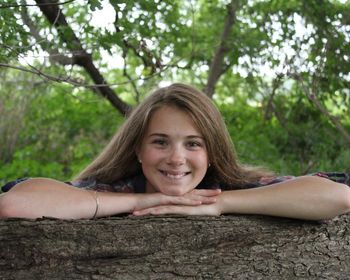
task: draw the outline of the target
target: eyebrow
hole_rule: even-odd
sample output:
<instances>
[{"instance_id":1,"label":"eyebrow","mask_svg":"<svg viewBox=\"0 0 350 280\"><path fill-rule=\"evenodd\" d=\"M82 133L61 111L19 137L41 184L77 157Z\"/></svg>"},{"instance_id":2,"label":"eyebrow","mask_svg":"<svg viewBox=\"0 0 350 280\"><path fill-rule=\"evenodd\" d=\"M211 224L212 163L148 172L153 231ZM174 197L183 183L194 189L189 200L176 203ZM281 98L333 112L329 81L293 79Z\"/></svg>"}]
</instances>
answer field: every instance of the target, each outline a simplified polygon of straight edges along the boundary
<instances>
[{"instance_id":1,"label":"eyebrow","mask_svg":"<svg viewBox=\"0 0 350 280\"><path fill-rule=\"evenodd\" d=\"M150 137L162 137L166 138L170 136L169 135L162 133L153 133L147 136ZM185 137L190 139L195 138L199 138L203 140L204 140L204 137L203 137L199 135L189 135Z\"/></svg>"}]
</instances>

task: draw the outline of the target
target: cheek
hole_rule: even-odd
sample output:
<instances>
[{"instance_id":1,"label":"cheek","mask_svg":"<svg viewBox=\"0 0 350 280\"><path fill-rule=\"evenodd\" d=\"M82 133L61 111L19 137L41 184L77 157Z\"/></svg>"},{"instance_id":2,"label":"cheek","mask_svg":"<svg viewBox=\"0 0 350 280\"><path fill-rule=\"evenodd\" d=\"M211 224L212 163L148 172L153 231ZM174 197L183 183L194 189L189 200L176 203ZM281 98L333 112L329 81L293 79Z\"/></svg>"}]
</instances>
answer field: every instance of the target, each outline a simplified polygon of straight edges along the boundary
<instances>
[{"instance_id":1,"label":"cheek","mask_svg":"<svg viewBox=\"0 0 350 280\"><path fill-rule=\"evenodd\" d=\"M155 149L153 149L149 148L151 149L146 149L141 153L140 154L140 158L142 162L141 165L142 165L142 169L144 174L147 175L154 172L154 169L156 169L162 161L164 157L163 157L162 153Z\"/></svg>"},{"instance_id":2,"label":"cheek","mask_svg":"<svg viewBox=\"0 0 350 280\"><path fill-rule=\"evenodd\" d=\"M197 168L204 172L206 172L208 165L208 157L206 152L203 152L193 156L191 160L192 160L193 164L196 165Z\"/></svg>"},{"instance_id":3,"label":"cheek","mask_svg":"<svg viewBox=\"0 0 350 280\"><path fill-rule=\"evenodd\" d=\"M157 150L153 149L145 149L140 155L142 162L146 164L151 164L156 162L161 158L161 154Z\"/></svg>"}]
</instances>

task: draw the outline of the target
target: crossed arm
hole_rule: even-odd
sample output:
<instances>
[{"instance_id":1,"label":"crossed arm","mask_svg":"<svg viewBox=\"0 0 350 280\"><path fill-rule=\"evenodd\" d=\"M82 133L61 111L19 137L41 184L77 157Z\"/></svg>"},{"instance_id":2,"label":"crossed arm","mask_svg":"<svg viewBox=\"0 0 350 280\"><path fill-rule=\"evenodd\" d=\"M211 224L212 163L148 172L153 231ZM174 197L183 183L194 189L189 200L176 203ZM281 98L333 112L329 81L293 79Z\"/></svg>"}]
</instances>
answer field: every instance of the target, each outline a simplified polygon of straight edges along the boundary
<instances>
[{"instance_id":1,"label":"crossed arm","mask_svg":"<svg viewBox=\"0 0 350 280\"><path fill-rule=\"evenodd\" d=\"M165 205L197 206L203 204L216 202L216 197L220 191L216 190L196 190L183 196L168 196L161 193L143 194L127 193L105 192L98 192L98 202L96 199L95 191L77 188L61 182L46 178L36 178L27 180L16 185L7 192L0 196L0 217L20 217L27 218L52 217L66 219L71 219L92 218L95 214L98 205L97 217L109 216L124 213L132 213L137 210L158 206Z\"/></svg>"},{"instance_id":2,"label":"crossed arm","mask_svg":"<svg viewBox=\"0 0 350 280\"><path fill-rule=\"evenodd\" d=\"M280 183L252 189L228 191L223 192L217 196L217 202L212 204L194 206L181 206L171 205L154 207L134 212L135 215L156 214L165 214L169 213L191 215L216 215L233 213L250 214L257 214L311 220L320 220L333 218L338 215L346 213L350 211L350 189L347 185L334 182L324 178L313 176L304 176Z\"/></svg>"},{"instance_id":3,"label":"crossed arm","mask_svg":"<svg viewBox=\"0 0 350 280\"><path fill-rule=\"evenodd\" d=\"M324 178L306 176L268 186L244 190L225 191L215 190L194 190L183 196L169 196L159 193L145 194L98 192L99 207L97 217L109 216L124 213L130 213L134 215L149 215L172 214L195 215L216 215L232 213L269 215L312 220L328 219L350 211L350 188L343 184L336 183ZM0 195L0 217L15 217L36 218L44 216L68 219L90 218L94 216L96 205L94 192L76 188L55 180L40 178L28 180L18 184L5 194Z\"/></svg>"}]
</instances>

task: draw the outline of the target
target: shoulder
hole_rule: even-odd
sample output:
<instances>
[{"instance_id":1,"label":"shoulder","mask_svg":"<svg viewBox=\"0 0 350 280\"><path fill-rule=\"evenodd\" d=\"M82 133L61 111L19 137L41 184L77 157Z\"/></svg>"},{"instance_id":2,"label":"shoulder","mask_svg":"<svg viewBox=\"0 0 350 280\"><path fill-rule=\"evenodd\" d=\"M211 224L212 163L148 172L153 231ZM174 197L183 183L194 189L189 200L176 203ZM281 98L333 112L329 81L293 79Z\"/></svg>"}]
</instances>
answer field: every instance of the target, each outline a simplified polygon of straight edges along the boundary
<instances>
[{"instance_id":1,"label":"shoulder","mask_svg":"<svg viewBox=\"0 0 350 280\"><path fill-rule=\"evenodd\" d=\"M222 181L219 185L222 190L232 190L247 189L260 187L274 184L288 181L297 177L293 176L287 175L289 176L274 176L264 177L260 178L260 180L250 182L242 184L226 183L222 183Z\"/></svg>"},{"instance_id":2,"label":"shoulder","mask_svg":"<svg viewBox=\"0 0 350 280\"><path fill-rule=\"evenodd\" d=\"M316 172L314 173L313 173L301 176L296 176L290 175L282 176L262 177L256 184L257 187L261 186L270 185L283 182L286 182L292 179L300 178L309 179L315 179L322 178L327 179L334 182L346 184L349 184L350 178L349 174L340 172Z\"/></svg>"},{"instance_id":3,"label":"shoulder","mask_svg":"<svg viewBox=\"0 0 350 280\"><path fill-rule=\"evenodd\" d=\"M133 176L128 178L117 180L111 183L106 183L99 180L93 179L95 178L90 178L82 180L78 180L70 182L70 184L76 187L95 190L103 192L116 192L129 193L142 192L143 188L144 182L139 176Z\"/></svg>"},{"instance_id":4,"label":"shoulder","mask_svg":"<svg viewBox=\"0 0 350 280\"><path fill-rule=\"evenodd\" d=\"M219 184L223 190L236 189L242 189L253 188L271 185L279 183L287 182L293 179L312 180L317 180L321 178L329 180L335 182L350 185L350 175L346 173L336 172L318 172L310 174L301 176L286 175L282 176L278 176L262 177L260 180L243 185L239 185Z\"/></svg>"},{"instance_id":5,"label":"shoulder","mask_svg":"<svg viewBox=\"0 0 350 280\"><path fill-rule=\"evenodd\" d=\"M0 192L7 192L16 185L29 179L31 178L26 177L24 178L19 178L15 180L5 183L4 185L0 187Z\"/></svg>"},{"instance_id":6,"label":"shoulder","mask_svg":"<svg viewBox=\"0 0 350 280\"><path fill-rule=\"evenodd\" d=\"M341 172L317 172L309 175L313 176L320 177L328 179L335 182L345 184L349 186L350 186L350 175L349 173Z\"/></svg>"}]
</instances>

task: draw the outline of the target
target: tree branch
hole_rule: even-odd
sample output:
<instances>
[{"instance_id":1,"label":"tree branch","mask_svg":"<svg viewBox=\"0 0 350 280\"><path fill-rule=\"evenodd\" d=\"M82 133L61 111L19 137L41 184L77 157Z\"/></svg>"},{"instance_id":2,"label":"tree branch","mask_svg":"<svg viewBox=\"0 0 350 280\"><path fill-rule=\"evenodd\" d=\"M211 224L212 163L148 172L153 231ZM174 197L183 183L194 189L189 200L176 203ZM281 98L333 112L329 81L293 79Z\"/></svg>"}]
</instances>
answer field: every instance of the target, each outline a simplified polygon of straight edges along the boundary
<instances>
[{"instance_id":1,"label":"tree branch","mask_svg":"<svg viewBox=\"0 0 350 280\"><path fill-rule=\"evenodd\" d=\"M227 5L227 15L226 17L223 31L221 35L220 43L216 50L209 69L209 72L206 87L205 85L204 92L210 97L212 97L214 93L214 89L217 82L222 74L223 66L223 60L225 55L229 50L227 47L227 41L229 37L232 27L236 19L236 1L232 0L230 4Z\"/></svg>"},{"instance_id":2,"label":"tree branch","mask_svg":"<svg viewBox=\"0 0 350 280\"><path fill-rule=\"evenodd\" d=\"M317 97L317 95L313 90L309 90L304 83L303 79L300 75L296 74L291 74L291 75L295 80L299 81L305 94L310 101L329 119L346 140L348 146L350 147L350 135L342 125L338 119L334 116L328 112L328 111Z\"/></svg>"},{"instance_id":3,"label":"tree branch","mask_svg":"<svg viewBox=\"0 0 350 280\"><path fill-rule=\"evenodd\" d=\"M276 94L277 90L281 84L282 78L283 80L283 75L281 74L279 75L278 75L273 79L272 86L272 91L269 97L269 99L265 109L264 119L267 120L271 119L272 113L271 115L271 111L274 111L274 107L273 100Z\"/></svg>"},{"instance_id":4,"label":"tree branch","mask_svg":"<svg viewBox=\"0 0 350 280\"><path fill-rule=\"evenodd\" d=\"M53 5L57 5L57 6L66 4L76 1L74 0L70 0L63 2L51 3L35 4L10 4L0 5L0 9L8 8L21 7L25 7L38 6Z\"/></svg>"},{"instance_id":5,"label":"tree branch","mask_svg":"<svg viewBox=\"0 0 350 280\"><path fill-rule=\"evenodd\" d=\"M106 98L114 107L124 115L128 114L132 107L120 99L110 87L107 83L102 75L93 63L91 55L86 52L82 46L79 39L76 36L74 32L68 24L63 13L57 5L48 5L51 3L56 4L51 0L36 0L36 2L39 6L41 10L51 24L56 27L57 30L61 39L67 44L67 48L72 52L74 64L78 65L84 68L96 85L97 84L101 84L106 86L98 87L98 90L102 96Z\"/></svg>"},{"instance_id":6,"label":"tree branch","mask_svg":"<svg viewBox=\"0 0 350 280\"><path fill-rule=\"evenodd\" d=\"M132 78L127 71L127 64L126 59L127 53L125 50L123 53L124 64L123 71L123 75L128 79L134 90L136 95L135 98L137 103L141 102L140 101L140 93L137 87L135 82Z\"/></svg>"},{"instance_id":7,"label":"tree branch","mask_svg":"<svg viewBox=\"0 0 350 280\"><path fill-rule=\"evenodd\" d=\"M0 63L0 67L10 68L37 75L46 79L49 80L57 82L65 82L71 84L75 86L83 86L79 81L66 77L62 78L54 76L44 73L38 69L32 66L29 66L33 69L31 70L23 67L10 65L2 63ZM86 86L84 87L91 88L95 87L95 85L92 85L90 86Z\"/></svg>"},{"instance_id":8,"label":"tree branch","mask_svg":"<svg viewBox=\"0 0 350 280\"><path fill-rule=\"evenodd\" d=\"M157 72L157 69L162 69L163 67L161 59L155 55L149 50L147 45L144 39L142 37L139 43L135 45L135 44L131 43L128 39L124 37L122 40L124 46L123 47L123 53L126 54L125 49L131 49L135 55L141 59L145 68L150 68L151 70L151 75ZM115 17L114 26L117 33L121 32L120 26L119 28L118 6L113 3L113 1L109 1L112 7L114 8L115 12Z\"/></svg>"},{"instance_id":9,"label":"tree branch","mask_svg":"<svg viewBox=\"0 0 350 280\"><path fill-rule=\"evenodd\" d=\"M153 78L154 77L160 75L164 70L158 72L152 75L142 78L135 78L127 77L128 80L123 82L108 84L86 84L81 81L82 80L75 79L68 77L59 77L50 75L45 73L33 66L28 64L29 68L31 69L28 69L24 67L11 65L3 63L0 63L0 67L9 68L37 75L48 80L55 82L61 82L70 84L74 86L88 88L92 89L96 89L100 87L104 87L108 86L112 88L113 87L129 84L136 81L141 80L146 81Z\"/></svg>"},{"instance_id":10,"label":"tree branch","mask_svg":"<svg viewBox=\"0 0 350 280\"><path fill-rule=\"evenodd\" d=\"M41 46L41 48L49 53L49 58L50 62L60 64L64 66L67 65L73 65L74 63L73 57L70 57L66 55L60 54L58 49L56 48L52 48L50 43L46 38L42 38L33 21L31 20L27 10L25 6L21 9L21 15L23 22L29 29L31 34L39 45Z\"/></svg>"}]
</instances>

